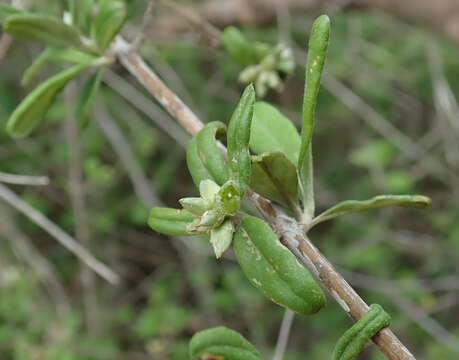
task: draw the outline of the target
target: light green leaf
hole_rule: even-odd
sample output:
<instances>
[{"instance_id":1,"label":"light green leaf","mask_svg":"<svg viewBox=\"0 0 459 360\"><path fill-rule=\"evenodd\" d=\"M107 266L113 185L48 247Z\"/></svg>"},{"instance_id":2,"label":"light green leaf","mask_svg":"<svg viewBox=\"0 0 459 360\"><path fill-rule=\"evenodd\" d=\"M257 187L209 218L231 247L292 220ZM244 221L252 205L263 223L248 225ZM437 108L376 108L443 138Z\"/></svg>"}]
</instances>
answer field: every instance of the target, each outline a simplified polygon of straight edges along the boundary
<instances>
[{"instance_id":1,"label":"light green leaf","mask_svg":"<svg viewBox=\"0 0 459 360\"><path fill-rule=\"evenodd\" d=\"M252 44L244 35L240 30L235 27L231 26L226 28L222 33L221 38L221 42L223 46L229 54L232 60L243 66L247 66L255 62L256 62L254 48Z\"/></svg>"},{"instance_id":2,"label":"light green leaf","mask_svg":"<svg viewBox=\"0 0 459 360\"><path fill-rule=\"evenodd\" d=\"M47 111L54 101L57 95L67 84L71 80L79 73L88 67L85 65L76 65L53 76L41 84L30 93L17 107L9 119L7 125L7 131L14 137L26 137L42 120Z\"/></svg>"},{"instance_id":3,"label":"light green leaf","mask_svg":"<svg viewBox=\"0 0 459 360\"><path fill-rule=\"evenodd\" d=\"M21 14L13 15L7 18L4 25L4 31L15 37L27 40L35 41L50 45L59 46L71 46L85 48L81 41L79 32L76 27L66 24L60 20L46 15L32 14L25 13Z\"/></svg>"},{"instance_id":4,"label":"light green leaf","mask_svg":"<svg viewBox=\"0 0 459 360\"><path fill-rule=\"evenodd\" d=\"M235 331L225 327L220 326L215 328L204 330L195 334L190 341L189 350L191 360L202 360L206 359L211 360L261 360L261 356L257 349L241 335Z\"/></svg>"},{"instance_id":5,"label":"light green leaf","mask_svg":"<svg viewBox=\"0 0 459 360\"><path fill-rule=\"evenodd\" d=\"M210 242L212 246L215 253L217 259L219 259L222 255L229 247L232 241L234 230L234 224L231 219L227 219L218 227L211 230L210 233Z\"/></svg>"},{"instance_id":6,"label":"light green leaf","mask_svg":"<svg viewBox=\"0 0 459 360\"><path fill-rule=\"evenodd\" d=\"M240 197L237 188L236 184L230 180L224 184L218 192L216 196L216 209L220 212L226 216L235 216L240 207Z\"/></svg>"},{"instance_id":7,"label":"light green leaf","mask_svg":"<svg viewBox=\"0 0 459 360\"><path fill-rule=\"evenodd\" d=\"M303 122L301 138L301 145L298 163L298 173L300 188L303 198L303 206L307 220L312 219L315 210L313 188L313 176L312 147L311 142L314 126L314 115L321 78L327 52L330 30L330 21L327 15L322 15L316 19L313 25L309 42L308 60L305 77L305 87L303 107Z\"/></svg>"},{"instance_id":8,"label":"light green leaf","mask_svg":"<svg viewBox=\"0 0 459 360\"><path fill-rule=\"evenodd\" d=\"M180 210L169 208L156 207L151 210L148 222L149 226L155 231L169 235L179 236L184 235L190 235L186 229L189 224L194 220L194 216L189 212L185 210Z\"/></svg>"},{"instance_id":9,"label":"light green leaf","mask_svg":"<svg viewBox=\"0 0 459 360\"><path fill-rule=\"evenodd\" d=\"M249 85L245 89L229 123L227 144L228 152L228 162L230 170L230 178L235 181L242 199L250 183L251 163L249 148L250 133L253 114L253 109L255 101L255 91L253 85Z\"/></svg>"},{"instance_id":10,"label":"light green leaf","mask_svg":"<svg viewBox=\"0 0 459 360\"><path fill-rule=\"evenodd\" d=\"M101 51L105 51L108 47L113 39L121 29L127 17L127 10L124 1L120 0L101 0L98 13L95 20L93 30L97 45Z\"/></svg>"},{"instance_id":11,"label":"light green leaf","mask_svg":"<svg viewBox=\"0 0 459 360\"><path fill-rule=\"evenodd\" d=\"M73 24L82 30L88 32L90 28L91 18L92 20L92 14L93 0L70 0L70 9L72 16Z\"/></svg>"},{"instance_id":12,"label":"light green leaf","mask_svg":"<svg viewBox=\"0 0 459 360\"><path fill-rule=\"evenodd\" d=\"M43 65L50 61L55 62L67 62L79 64L90 64L96 61L97 57L87 53L75 49L67 48L61 48L47 47L34 61L26 70L23 75L21 82L22 85L26 87L30 85L33 81L36 75Z\"/></svg>"},{"instance_id":13,"label":"light green leaf","mask_svg":"<svg viewBox=\"0 0 459 360\"><path fill-rule=\"evenodd\" d=\"M301 141L299 134L292 122L281 113L273 106L265 102L257 102L254 106L254 111L251 129L250 143L250 147L252 151L258 154L264 153L281 152L294 164L297 165Z\"/></svg>"},{"instance_id":14,"label":"light green leaf","mask_svg":"<svg viewBox=\"0 0 459 360\"><path fill-rule=\"evenodd\" d=\"M196 186L199 187L203 180L209 179L221 185L227 181L229 177L226 162L222 153L217 143L217 139L222 139L226 133L226 125L220 122L215 121L207 124L196 136L192 138L187 150L187 164L190 173Z\"/></svg>"},{"instance_id":15,"label":"light green leaf","mask_svg":"<svg viewBox=\"0 0 459 360\"><path fill-rule=\"evenodd\" d=\"M293 204L296 204L298 197L298 183L296 169L292 162L281 152L264 154L252 157L252 170L250 186L253 190L261 195L279 203L287 207L291 208Z\"/></svg>"},{"instance_id":16,"label":"light green leaf","mask_svg":"<svg viewBox=\"0 0 459 360\"><path fill-rule=\"evenodd\" d=\"M91 76L86 83L82 89L77 103L76 110L76 118L80 128L85 128L88 124L90 112L92 107L93 102L99 88L104 69L101 69Z\"/></svg>"},{"instance_id":17,"label":"light green leaf","mask_svg":"<svg viewBox=\"0 0 459 360\"><path fill-rule=\"evenodd\" d=\"M3 24L9 16L15 15L18 14L25 13L25 11L21 9L19 9L3 3L0 3L0 24Z\"/></svg>"},{"instance_id":18,"label":"light green leaf","mask_svg":"<svg viewBox=\"0 0 459 360\"><path fill-rule=\"evenodd\" d=\"M393 206L421 208L425 208L431 205L431 201L430 198L420 195L380 195L364 201L350 200L344 201L325 211L313 219L311 226L312 227L320 223L342 215Z\"/></svg>"},{"instance_id":19,"label":"light green leaf","mask_svg":"<svg viewBox=\"0 0 459 360\"><path fill-rule=\"evenodd\" d=\"M301 265L293 254L279 241L269 225L262 220L254 217L247 217L242 222L242 227L236 233L233 240L233 246L238 261L244 273L250 282L264 294L267 298L276 303L304 315L313 314L319 311L326 304L326 298L321 288L315 281L307 269Z\"/></svg>"},{"instance_id":20,"label":"light green leaf","mask_svg":"<svg viewBox=\"0 0 459 360\"><path fill-rule=\"evenodd\" d=\"M188 198L183 198L179 200L179 202L182 206L184 209L197 216L202 216L205 211L208 210L209 206L208 202L201 198L195 197L186 197Z\"/></svg>"}]
</instances>

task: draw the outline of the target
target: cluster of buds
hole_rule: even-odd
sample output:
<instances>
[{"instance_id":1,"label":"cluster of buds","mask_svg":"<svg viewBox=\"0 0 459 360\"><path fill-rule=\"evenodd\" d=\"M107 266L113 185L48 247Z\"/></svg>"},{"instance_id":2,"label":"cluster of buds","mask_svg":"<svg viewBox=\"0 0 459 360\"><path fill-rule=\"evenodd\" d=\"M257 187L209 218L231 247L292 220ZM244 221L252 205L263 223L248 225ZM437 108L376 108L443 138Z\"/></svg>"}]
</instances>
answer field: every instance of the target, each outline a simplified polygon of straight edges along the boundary
<instances>
[{"instance_id":1,"label":"cluster of buds","mask_svg":"<svg viewBox=\"0 0 459 360\"><path fill-rule=\"evenodd\" d=\"M230 180L225 183L221 187L212 180L203 180L200 184L199 189L201 197L194 197L182 198L179 201L183 208L193 214L195 218L187 227L187 232L191 234L209 234L211 243L217 258L220 258L230 245L233 237L234 229L234 225L232 217L235 216L240 207L240 195L234 182Z\"/></svg>"},{"instance_id":2,"label":"cluster of buds","mask_svg":"<svg viewBox=\"0 0 459 360\"><path fill-rule=\"evenodd\" d=\"M264 51L264 55L258 64L250 65L241 72L239 76L239 81L244 84L254 83L257 93L260 97L264 97L269 89L281 90L283 86L283 78L288 75L292 74L295 68L295 63L291 49L281 43L273 47L270 47Z\"/></svg>"}]
</instances>

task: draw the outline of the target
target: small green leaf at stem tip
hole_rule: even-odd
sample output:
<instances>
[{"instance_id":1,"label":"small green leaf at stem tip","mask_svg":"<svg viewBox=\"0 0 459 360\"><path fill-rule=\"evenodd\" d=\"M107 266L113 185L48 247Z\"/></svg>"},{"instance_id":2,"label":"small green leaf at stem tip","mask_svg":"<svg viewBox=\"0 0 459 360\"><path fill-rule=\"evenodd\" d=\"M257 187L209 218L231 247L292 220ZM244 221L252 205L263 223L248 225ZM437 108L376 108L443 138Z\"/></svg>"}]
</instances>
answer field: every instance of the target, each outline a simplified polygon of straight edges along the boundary
<instances>
[{"instance_id":1,"label":"small green leaf at stem tip","mask_svg":"<svg viewBox=\"0 0 459 360\"><path fill-rule=\"evenodd\" d=\"M261 360L261 356L257 349L241 335L235 331L222 326L208 329L196 333L192 338L189 345L190 360L202 360L206 359L211 360Z\"/></svg>"},{"instance_id":2,"label":"small green leaf at stem tip","mask_svg":"<svg viewBox=\"0 0 459 360\"><path fill-rule=\"evenodd\" d=\"M211 180L202 180L199 186L199 190L201 197L211 205L214 203L216 195L220 189L220 186L213 181Z\"/></svg>"},{"instance_id":3,"label":"small green leaf at stem tip","mask_svg":"<svg viewBox=\"0 0 459 360\"><path fill-rule=\"evenodd\" d=\"M45 15L25 13L9 16L4 23L4 31L10 34L14 37L21 38L26 40L35 41L50 45L67 47L70 46L84 48L83 44L81 41L80 34L77 28L71 25L66 24L59 19Z\"/></svg>"},{"instance_id":4,"label":"small green leaf at stem tip","mask_svg":"<svg viewBox=\"0 0 459 360\"><path fill-rule=\"evenodd\" d=\"M301 145L298 163L298 172L300 183L300 189L303 196L303 206L306 214L309 218L313 217L315 208L313 190L313 174L312 151L311 141L314 127L314 115L320 83L326 57L330 32L330 21L327 15L322 15L315 20L313 25L309 41L309 45L308 58L305 77L305 87L303 105L303 123L301 137Z\"/></svg>"},{"instance_id":5,"label":"small green leaf at stem tip","mask_svg":"<svg viewBox=\"0 0 459 360\"><path fill-rule=\"evenodd\" d=\"M101 0L98 13L94 22L94 26L93 30L97 45L101 51L105 51L108 47L113 39L121 29L127 17L127 13L126 4L121 0Z\"/></svg>"},{"instance_id":6,"label":"small green leaf at stem tip","mask_svg":"<svg viewBox=\"0 0 459 360\"><path fill-rule=\"evenodd\" d=\"M208 210L208 206L209 206L208 202L202 199L202 198L193 197L189 197L187 198L183 198L179 200L179 202L185 210L186 210L197 216L202 216L205 211Z\"/></svg>"},{"instance_id":7,"label":"small green leaf at stem tip","mask_svg":"<svg viewBox=\"0 0 459 360\"><path fill-rule=\"evenodd\" d=\"M192 235L186 231L187 227L195 218L194 215L189 212L185 210L181 210L169 208L160 207L156 207L151 210L148 222L149 226L154 230L160 233L177 236L188 235Z\"/></svg>"},{"instance_id":8,"label":"small green leaf at stem tip","mask_svg":"<svg viewBox=\"0 0 459 360\"><path fill-rule=\"evenodd\" d=\"M230 178L236 183L241 199L244 195L250 183L251 161L249 149L249 145L251 125L253 114L253 109L255 101L255 91L253 85L249 84L245 89L229 123L227 144L228 154L228 162L230 170Z\"/></svg>"},{"instance_id":9,"label":"small green leaf at stem tip","mask_svg":"<svg viewBox=\"0 0 459 360\"><path fill-rule=\"evenodd\" d=\"M383 328L390 325L391 318L389 314L385 312L381 306L377 304L372 304L369 309L351 328L347 330L339 340L336 345L332 356L332 360L352 360L362 351L366 343Z\"/></svg>"},{"instance_id":10,"label":"small green leaf at stem tip","mask_svg":"<svg viewBox=\"0 0 459 360\"><path fill-rule=\"evenodd\" d=\"M392 206L406 207L421 208L425 208L431 206L431 199L425 196L419 195L380 195L364 201L350 200L344 201L325 211L312 220L311 227L312 227L322 222L332 219L336 217L353 213L376 209Z\"/></svg>"},{"instance_id":11,"label":"small green leaf at stem tip","mask_svg":"<svg viewBox=\"0 0 459 360\"><path fill-rule=\"evenodd\" d=\"M268 153L281 152L296 166L300 149L301 139L299 134L293 123L271 104L264 102L256 102L254 106L254 111L251 128L250 143L251 150L257 154Z\"/></svg>"},{"instance_id":12,"label":"small green leaf at stem tip","mask_svg":"<svg viewBox=\"0 0 459 360\"><path fill-rule=\"evenodd\" d=\"M18 138L27 136L42 120L47 111L54 101L58 93L79 73L87 68L87 65L76 65L53 76L41 84L36 88L19 104L10 117L7 124L7 131L14 137Z\"/></svg>"},{"instance_id":13,"label":"small green leaf at stem tip","mask_svg":"<svg viewBox=\"0 0 459 360\"><path fill-rule=\"evenodd\" d=\"M216 196L216 204L217 210L222 212L226 216L235 216L240 207L240 197L235 183L230 180L222 186Z\"/></svg>"},{"instance_id":14,"label":"small green leaf at stem tip","mask_svg":"<svg viewBox=\"0 0 459 360\"><path fill-rule=\"evenodd\" d=\"M220 226L215 228L211 230L210 235L210 241L214 251L217 259L219 259L222 255L229 247L232 241L234 230L234 225L231 219L226 219Z\"/></svg>"}]
</instances>

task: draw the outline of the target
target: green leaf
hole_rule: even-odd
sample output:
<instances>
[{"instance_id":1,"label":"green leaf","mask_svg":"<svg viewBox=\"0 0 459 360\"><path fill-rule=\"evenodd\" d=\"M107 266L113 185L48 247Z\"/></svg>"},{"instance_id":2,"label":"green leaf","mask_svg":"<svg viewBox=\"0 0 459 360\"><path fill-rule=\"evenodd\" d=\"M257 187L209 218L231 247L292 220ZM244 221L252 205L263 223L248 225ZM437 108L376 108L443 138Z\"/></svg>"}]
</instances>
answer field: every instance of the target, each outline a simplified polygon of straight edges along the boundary
<instances>
[{"instance_id":1,"label":"green leaf","mask_svg":"<svg viewBox=\"0 0 459 360\"><path fill-rule=\"evenodd\" d=\"M229 123L227 144L228 152L228 162L230 170L230 178L235 181L242 199L250 183L251 161L249 149L249 145L251 125L253 114L253 109L255 101L255 91L253 85L249 85L245 89Z\"/></svg>"},{"instance_id":2,"label":"green leaf","mask_svg":"<svg viewBox=\"0 0 459 360\"><path fill-rule=\"evenodd\" d=\"M21 9L16 8L3 3L0 3L0 24L3 24L6 20L9 17L13 15L24 13L25 13L25 11Z\"/></svg>"},{"instance_id":3,"label":"green leaf","mask_svg":"<svg viewBox=\"0 0 459 360\"><path fill-rule=\"evenodd\" d=\"M10 117L7 124L7 131L13 136L18 138L27 136L42 120L47 111L54 101L57 95L67 84L71 80L79 73L88 67L85 65L76 65L53 76L45 81L32 91L18 106Z\"/></svg>"},{"instance_id":4,"label":"green leaf","mask_svg":"<svg viewBox=\"0 0 459 360\"><path fill-rule=\"evenodd\" d=\"M264 153L281 152L294 164L297 165L301 141L299 134L292 122L281 113L273 106L265 102L257 102L254 106L254 112L252 121L250 141L250 147L252 151L258 154Z\"/></svg>"},{"instance_id":5,"label":"green leaf","mask_svg":"<svg viewBox=\"0 0 459 360\"><path fill-rule=\"evenodd\" d=\"M93 0L70 0L70 8L72 15L72 20L74 25L83 30L87 33L89 31L92 17Z\"/></svg>"},{"instance_id":6,"label":"green leaf","mask_svg":"<svg viewBox=\"0 0 459 360\"><path fill-rule=\"evenodd\" d=\"M300 182L300 188L303 198L303 204L307 220L312 219L315 210L313 188L313 174L312 151L311 141L314 125L314 115L321 78L327 52L330 30L330 21L327 15L322 15L316 19L313 25L309 43L308 59L305 77L305 88L303 106L303 122L301 138L301 145L298 163L298 175Z\"/></svg>"},{"instance_id":7,"label":"green leaf","mask_svg":"<svg viewBox=\"0 0 459 360\"><path fill-rule=\"evenodd\" d=\"M50 61L55 62L67 62L79 64L86 64L88 65L96 61L98 58L90 54L84 52L69 48L61 48L47 47L34 61L26 70L23 75L21 82L22 85L26 87L30 85L33 81L36 75L43 65Z\"/></svg>"},{"instance_id":8,"label":"green leaf","mask_svg":"<svg viewBox=\"0 0 459 360\"><path fill-rule=\"evenodd\" d=\"M311 226L312 227L320 223L342 215L393 206L421 208L425 208L431 205L431 201L430 198L420 195L380 195L364 201L350 200L344 201L325 211L313 219Z\"/></svg>"},{"instance_id":9,"label":"green leaf","mask_svg":"<svg viewBox=\"0 0 459 360\"><path fill-rule=\"evenodd\" d=\"M156 207L151 210L148 222L149 226L155 231L169 235L179 236L186 235L190 235L186 229L189 224L194 220L194 216L189 212L185 210L180 210L169 208Z\"/></svg>"},{"instance_id":10,"label":"green leaf","mask_svg":"<svg viewBox=\"0 0 459 360\"><path fill-rule=\"evenodd\" d=\"M210 242L212 246L215 253L217 259L219 259L222 255L229 247L232 241L234 230L234 225L232 219L227 219L218 227L211 230L210 235Z\"/></svg>"},{"instance_id":11,"label":"green leaf","mask_svg":"<svg viewBox=\"0 0 459 360\"><path fill-rule=\"evenodd\" d=\"M245 360L261 360L261 356L257 349L241 335L235 331L223 326L204 330L195 334L190 341L189 350L191 360Z\"/></svg>"},{"instance_id":12,"label":"green leaf","mask_svg":"<svg viewBox=\"0 0 459 360\"><path fill-rule=\"evenodd\" d=\"M120 0L101 0L98 13L95 20L93 30L97 45L101 51L105 51L107 49L114 38L120 31L127 17L127 10L124 1Z\"/></svg>"},{"instance_id":13,"label":"green leaf","mask_svg":"<svg viewBox=\"0 0 459 360\"><path fill-rule=\"evenodd\" d=\"M226 182L229 178L227 166L223 155L217 143L216 139L222 139L226 133L226 125L220 122L215 121L207 124L196 136L192 138L187 150L187 164L194 183L199 188L201 181L208 179L212 180L220 185Z\"/></svg>"},{"instance_id":14,"label":"green leaf","mask_svg":"<svg viewBox=\"0 0 459 360\"><path fill-rule=\"evenodd\" d=\"M197 216L202 216L205 211L208 210L209 206L208 202L201 198L193 197L186 197L188 198L183 198L179 200L179 202L182 206L184 209Z\"/></svg>"},{"instance_id":15,"label":"green leaf","mask_svg":"<svg viewBox=\"0 0 459 360\"><path fill-rule=\"evenodd\" d=\"M264 154L252 157L252 170L250 186L253 190L261 195L277 202L287 207L291 207L293 203L297 203L298 193L298 183L296 169L292 162L281 152Z\"/></svg>"},{"instance_id":16,"label":"green leaf","mask_svg":"<svg viewBox=\"0 0 459 360\"><path fill-rule=\"evenodd\" d=\"M313 314L319 311L326 304L326 297L319 285L315 282L308 270L299 264L296 258L278 239L270 227L263 220L253 217L247 217L242 222L243 229L239 229L234 236L233 245L238 262L249 281L263 293L267 298L276 303L300 314Z\"/></svg>"},{"instance_id":17,"label":"green leaf","mask_svg":"<svg viewBox=\"0 0 459 360\"><path fill-rule=\"evenodd\" d=\"M389 314L387 314L381 306L377 304L372 304L367 312L349 329L342 336L337 343L333 353L332 360L352 360L362 351L366 343L383 328L390 325L391 318Z\"/></svg>"},{"instance_id":18,"label":"green leaf","mask_svg":"<svg viewBox=\"0 0 459 360\"><path fill-rule=\"evenodd\" d=\"M82 89L77 103L76 110L76 118L81 129L87 126L92 105L100 85L103 72L103 68L91 76L86 83Z\"/></svg>"},{"instance_id":19,"label":"green leaf","mask_svg":"<svg viewBox=\"0 0 459 360\"><path fill-rule=\"evenodd\" d=\"M46 15L32 14L25 13L23 14L19 14L8 17L4 25L4 31L15 37L33 41L37 41L45 44L57 46L71 46L85 48L81 41L79 32L76 27L66 24L60 20Z\"/></svg>"},{"instance_id":20,"label":"green leaf","mask_svg":"<svg viewBox=\"0 0 459 360\"><path fill-rule=\"evenodd\" d=\"M247 66L255 62L256 62L254 48L252 44L244 35L240 30L235 27L232 26L225 28L221 35L221 42L223 46L229 54L232 60L243 66Z\"/></svg>"}]
</instances>

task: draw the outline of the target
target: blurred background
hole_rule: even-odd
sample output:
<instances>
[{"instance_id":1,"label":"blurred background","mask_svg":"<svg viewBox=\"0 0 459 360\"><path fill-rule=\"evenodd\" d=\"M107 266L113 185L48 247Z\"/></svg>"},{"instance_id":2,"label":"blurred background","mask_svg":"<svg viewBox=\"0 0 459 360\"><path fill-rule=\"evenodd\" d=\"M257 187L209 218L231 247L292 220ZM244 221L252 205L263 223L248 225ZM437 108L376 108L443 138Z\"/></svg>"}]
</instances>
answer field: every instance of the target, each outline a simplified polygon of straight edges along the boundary
<instances>
[{"instance_id":1,"label":"blurred background","mask_svg":"<svg viewBox=\"0 0 459 360\"><path fill-rule=\"evenodd\" d=\"M332 18L332 35L323 85L319 97L314 148L318 211L346 199L364 200L377 194L425 194L434 200L430 210L390 209L345 217L320 225L311 232L311 239L368 303L379 302L393 317L392 329L419 359L459 359L459 122L456 95L459 89L459 2L455 0L327 0L228 0L176 1L156 0L152 19L145 27L147 37L140 53L159 75L205 122L219 120L227 123L243 86L236 81L241 70L215 40L215 33L229 25L238 26L248 38L274 44L282 42L292 49L298 66L280 92L270 91L266 98L299 126L300 122L306 45L313 18L325 12ZM5 125L10 114L29 90L19 84L23 73L43 47L1 36L0 48L0 359L5 360L147 360L185 360L189 338L198 330L222 324L241 332L261 350L265 359L272 359L284 310L264 298L246 279L231 254L216 262L208 242L198 238L169 238L151 231L146 224L151 205L178 207L177 199L197 194L186 167L185 150L189 137L119 64L107 71L88 126L81 132L73 125L71 109L78 84L71 85L48 113L45 124L25 140L13 140L6 134ZM321 360L330 358L336 340L352 323L332 299L316 317L295 317L284 360ZM66 241L61 233L51 236L16 209L26 203L52 222L73 237L122 279L114 285L101 278L57 241ZM129 41L137 37L149 0L128 0L129 19L121 34ZM20 1L25 6L60 15L65 2L58 0ZM12 184L7 174L47 176L39 186ZM375 360L385 358L371 345L358 358ZM34 85L57 70L52 64L41 71Z\"/></svg>"}]
</instances>

